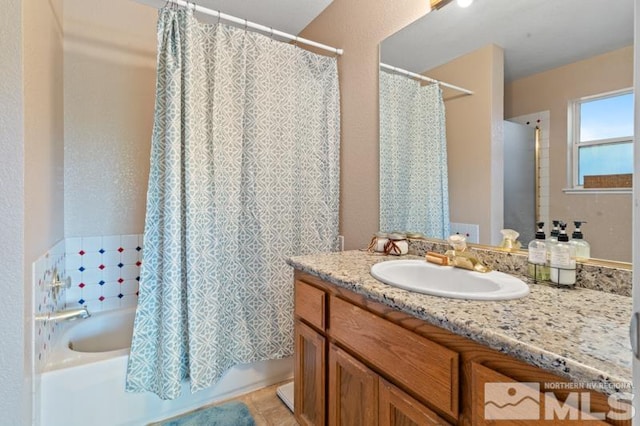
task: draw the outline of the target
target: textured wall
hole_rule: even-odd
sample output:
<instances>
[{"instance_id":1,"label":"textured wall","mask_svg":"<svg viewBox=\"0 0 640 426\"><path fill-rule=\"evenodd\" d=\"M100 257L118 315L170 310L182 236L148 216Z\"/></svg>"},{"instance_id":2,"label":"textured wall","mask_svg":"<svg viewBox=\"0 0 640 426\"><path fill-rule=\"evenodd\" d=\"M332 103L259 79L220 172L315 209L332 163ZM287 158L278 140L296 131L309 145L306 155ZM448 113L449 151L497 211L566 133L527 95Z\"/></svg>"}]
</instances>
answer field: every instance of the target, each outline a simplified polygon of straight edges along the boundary
<instances>
[{"instance_id":1,"label":"textured wall","mask_svg":"<svg viewBox=\"0 0 640 426\"><path fill-rule=\"evenodd\" d=\"M378 84L379 42L425 14L429 8L428 2L423 0L376 0L334 0L330 6L301 32L300 36L345 49L344 55L339 59L342 125L341 136L341 168L340 229L345 238L345 249L361 248L367 245L372 234L378 230L379 220L379 137Z\"/></svg>"},{"instance_id":2,"label":"textured wall","mask_svg":"<svg viewBox=\"0 0 640 426\"><path fill-rule=\"evenodd\" d=\"M61 2L27 0L23 2L24 24L25 144L25 221L28 225L25 229L25 255L29 266L40 256L64 237L64 194L63 171L64 163L63 102L62 86L63 82L63 66L61 9L54 9L54 5L59 7Z\"/></svg>"},{"instance_id":3,"label":"textured wall","mask_svg":"<svg viewBox=\"0 0 640 426\"><path fill-rule=\"evenodd\" d=\"M0 270L2 270L2 281L0 285L4 300L9 300L0 311L0 334L4 342L11 342L0 346L0 405L0 424L28 424L27 412L31 410L27 394L29 390L24 382L25 366L24 362L25 346L23 317L22 313L26 279L23 269L24 195L23 117L22 38L21 2L17 0L3 1L0 17L0 105L0 236L4 249L0 258Z\"/></svg>"},{"instance_id":4,"label":"textured wall","mask_svg":"<svg viewBox=\"0 0 640 426\"><path fill-rule=\"evenodd\" d=\"M143 231L155 89L155 62L157 9L128 0L102 1L98 0L67 0L64 11L65 39L64 108L65 156L65 237L75 237L139 233Z\"/></svg>"},{"instance_id":5,"label":"textured wall","mask_svg":"<svg viewBox=\"0 0 640 426\"><path fill-rule=\"evenodd\" d=\"M64 237L63 168L64 138L62 121L63 111L62 78L63 71L62 32L61 15L63 3L59 0L51 1L23 0L23 13L24 140L24 273L25 279L24 308L25 346L24 361L30 375L33 370L33 339L34 317L33 294L36 283L32 282L32 266L35 261ZM38 405L38 394L32 401L30 391L24 398L25 406Z\"/></svg>"},{"instance_id":6,"label":"textured wall","mask_svg":"<svg viewBox=\"0 0 640 426\"><path fill-rule=\"evenodd\" d=\"M566 194L561 190L568 187L567 176L567 123L568 101L582 97L632 87L633 83L633 46L621 49L514 81L505 87L505 117L511 117L546 110L550 111L549 157L550 167L550 219L560 219L565 221L584 220L588 222L584 227L585 239L591 243L591 257L625 261L631 261L632 237L631 227L632 221L632 194Z\"/></svg>"}]
</instances>

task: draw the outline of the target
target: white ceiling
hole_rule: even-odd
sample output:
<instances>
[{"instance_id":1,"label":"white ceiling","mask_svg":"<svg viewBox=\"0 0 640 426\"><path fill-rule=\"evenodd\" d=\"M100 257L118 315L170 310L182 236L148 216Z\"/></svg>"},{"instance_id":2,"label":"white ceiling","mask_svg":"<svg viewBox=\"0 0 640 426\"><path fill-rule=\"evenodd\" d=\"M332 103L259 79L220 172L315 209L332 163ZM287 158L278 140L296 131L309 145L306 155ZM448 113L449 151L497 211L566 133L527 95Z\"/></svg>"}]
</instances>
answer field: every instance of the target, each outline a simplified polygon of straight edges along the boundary
<instances>
[{"instance_id":1,"label":"white ceiling","mask_svg":"<svg viewBox=\"0 0 640 426\"><path fill-rule=\"evenodd\" d=\"M194 0L195 4L250 21L292 34L297 35L330 4L333 0ZM135 0L141 3L151 5L157 8L164 6L167 1L161 0Z\"/></svg>"},{"instance_id":2,"label":"white ceiling","mask_svg":"<svg viewBox=\"0 0 640 426\"><path fill-rule=\"evenodd\" d=\"M381 48L381 62L421 73L491 43L501 46L505 51L505 80L509 81L632 44L634 7L633 0L475 0L471 6L463 9L457 6L455 1L439 10L432 12L383 41Z\"/></svg>"}]
</instances>

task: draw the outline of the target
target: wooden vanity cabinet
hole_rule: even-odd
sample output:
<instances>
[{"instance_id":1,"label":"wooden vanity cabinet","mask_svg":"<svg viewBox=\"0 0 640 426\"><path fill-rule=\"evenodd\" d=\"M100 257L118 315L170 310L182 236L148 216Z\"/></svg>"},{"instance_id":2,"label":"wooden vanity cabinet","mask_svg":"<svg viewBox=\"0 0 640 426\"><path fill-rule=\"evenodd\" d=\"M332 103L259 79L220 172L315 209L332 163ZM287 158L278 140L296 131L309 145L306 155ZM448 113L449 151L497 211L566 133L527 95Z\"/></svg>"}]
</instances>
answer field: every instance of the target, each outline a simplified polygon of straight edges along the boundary
<instances>
[{"instance_id":1,"label":"wooden vanity cabinet","mask_svg":"<svg viewBox=\"0 0 640 426\"><path fill-rule=\"evenodd\" d=\"M296 281L294 311L295 315L294 330L295 351L294 370L294 403L296 420L302 425L316 426L325 425L326 403L326 355L327 351L325 335L325 309L327 296L325 292L302 281Z\"/></svg>"},{"instance_id":2,"label":"wooden vanity cabinet","mask_svg":"<svg viewBox=\"0 0 640 426\"><path fill-rule=\"evenodd\" d=\"M579 405L586 401L580 401L579 393L573 394L575 406L571 406L572 401L567 401L567 392L552 391L553 397L545 394L543 387L540 383L529 380L520 381L477 363L471 363L471 413L472 425L477 426L504 424L506 420L498 420L505 414L500 410L516 408L515 412L520 420L509 420L510 425L534 426L539 425L556 425L560 426L583 425L597 426L611 424L600 420L596 416L602 416L610 409L603 394L589 393L588 402L591 407L582 407L582 412ZM544 406L555 401L560 401L555 406L559 412L565 413L567 420L561 420L553 416L553 407L547 413ZM524 418L528 414L532 414L531 418ZM589 412L595 413L590 416Z\"/></svg>"},{"instance_id":3,"label":"wooden vanity cabinet","mask_svg":"<svg viewBox=\"0 0 640 426\"><path fill-rule=\"evenodd\" d=\"M436 414L418 401L395 386L382 378L378 379L378 425L383 426L414 426L433 425L442 426L451 424L441 418Z\"/></svg>"},{"instance_id":4,"label":"wooden vanity cabinet","mask_svg":"<svg viewBox=\"0 0 640 426\"><path fill-rule=\"evenodd\" d=\"M329 360L328 415L329 425L344 426L365 426L378 424L378 376L365 365L331 342L329 348Z\"/></svg>"},{"instance_id":5,"label":"wooden vanity cabinet","mask_svg":"<svg viewBox=\"0 0 640 426\"><path fill-rule=\"evenodd\" d=\"M311 275L296 273L295 288L295 338L294 407L296 420L302 425L368 426L377 425L450 425L424 403L392 383L396 383L455 419L458 412L458 355L451 351L338 297L329 285Z\"/></svg>"},{"instance_id":6,"label":"wooden vanity cabinet","mask_svg":"<svg viewBox=\"0 0 640 426\"><path fill-rule=\"evenodd\" d=\"M302 425L325 425L325 396L326 362L325 357L326 349L325 338L320 334L300 321L296 321L294 326L295 340L295 351L296 355L294 366L294 400L295 412L298 422Z\"/></svg>"},{"instance_id":7,"label":"wooden vanity cabinet","mask_svg":"<svg viewBox=\"0 0 640 426\"><path fill-rule=\"evenodd\" d=\"M540 402L539 419L509 420L485 420L486 385L533 383L539 385L541 394L533 395L532 400L544 401L544 383L569 383L566 379L515 359L465 338L300 271L295 272L295 417L301 425L341 425L346 426L369 425L419 426L452 424L477 426L498 424L547 425L597 425L601 424L630 425L628 420L610 421L586 420L581 412L579 420L545 420L544 405ZM609 408L606 395L586 390L577 390L587 394L592 413L606 413ZM563 409L571 409L564 403L571 391L552 389L552 393ZM502 405L503 401L498 400L495 405Z\"/></svg>"}]
</instances>

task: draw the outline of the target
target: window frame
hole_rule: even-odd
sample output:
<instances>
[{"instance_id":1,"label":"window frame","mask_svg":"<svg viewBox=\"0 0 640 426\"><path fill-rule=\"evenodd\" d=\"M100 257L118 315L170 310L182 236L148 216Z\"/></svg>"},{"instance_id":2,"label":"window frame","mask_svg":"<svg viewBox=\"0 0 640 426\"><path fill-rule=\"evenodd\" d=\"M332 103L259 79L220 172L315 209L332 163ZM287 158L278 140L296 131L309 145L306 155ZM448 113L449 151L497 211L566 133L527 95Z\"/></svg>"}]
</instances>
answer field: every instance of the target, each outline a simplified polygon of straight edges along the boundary
<instances>
[{"instance_id":1,"label":"window frame","mask_svg":"<svg viewBox=\"0 0 640 426\"><path fill-rule=\"evenodd\" d=\"M584 186L579 184L579 147L597 146L630 142L634 145L635 135L620 137L600 139L584 142L580 142L580 126L581 122L580 109L581 104L585 102L603 99L635 93L633 87L621 89L578 98L570 101L568 114L569 132L568 144L569 160L568 181L571 189L588 191L593 189L585 189ZM631 188L622 188L613 187L609 188L596 188L600 191L615 190L621 189L626 190Z\"/></svg>"}]
</instances>

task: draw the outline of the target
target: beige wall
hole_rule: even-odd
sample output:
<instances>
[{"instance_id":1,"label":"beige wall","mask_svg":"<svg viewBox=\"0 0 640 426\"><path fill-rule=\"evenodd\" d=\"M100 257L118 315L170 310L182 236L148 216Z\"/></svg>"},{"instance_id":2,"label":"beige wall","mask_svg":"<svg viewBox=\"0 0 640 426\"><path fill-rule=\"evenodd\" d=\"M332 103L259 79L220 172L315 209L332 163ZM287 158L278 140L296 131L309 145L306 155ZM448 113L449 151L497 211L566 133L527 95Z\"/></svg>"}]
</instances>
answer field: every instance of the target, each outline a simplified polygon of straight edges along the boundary
<instances>
[{"instance_id":1,"label":"beige wall","mask_svg":"<svg viewBox=\"0 0 640 426\"><path fill-rule=\"evenodd\" d=\"M61 87L62 81L62 30L59 19L62 4L60 0L44 2L33 0L3 2L0 18L0 122L0 200L0 234L5 249L0 261L3 274L2 292L7 302L0 313L0 333L9 345L4 345L0 352L3 367L0 371L0 424L32 424L32 331L33 317L31 264L63 237L63 141L62 120L63 100Z\"/></svg>"},{"instance_id":2,"label":"beige wall","mask_svg":"<svg viewBox=\"0 0 640 426\"><path fill-rule=\"evenodd\" d=\"M443 94L445 99L450 208L450 222L478 224L480 229L479 240L482 244L499 244L501 236L499 232L503 223L503 167L502 160L503 132L502 127L503 121L504 55L502 49L494 45L489 45L426 72L425 75L474 91L472 96L461 96L459 92L444 88Z\"/></svg>"},{"instance_id":3,"label":"beige wall","mask_svg":"<svg viewBox=\"0 0 640 426\"><path fill-rule=\"evenodd\" d=\"M28 349L25 345L25 316L23 312L25 297L29 276L24 273L24 147L24 110L22 64L23 55L22 48L23 33L22 14L22 2L18 0L8 0L3 2L0 17L0 235L3 247L0 265L2 272L2 281L0 287L5 302L0 312L0 334L5 344L0 345L0 358L2 365L0 371L0 424L20 425L30 423L31 402L29 391L30 373L25 359Z\"/></svg>"},{"instance_id":4,"label":"beige wall","mask_svg":"<svg viewBox=\"0 0 640 426\"><path fill-rule=\"evenodd\" d=\"M25 157L26 161L25 178L25 220L28 225L25 230L25 252L28 266L64 237L64 169L63 96L62 90L63 78L63 40L61 16L61 1L45 2L30 0L24 2L24 35L25 127Z\"/></svg>"},{"instance_id":5,"label":"beige wall","mask_svg":"<svg viewBox=\"0 0 640 426\"><path fill-rule=\"evenodd\" d=\"M339 59L339 68L341 92L341 172L340 231L345 237L345 249L363 248L367 245L372 234L378 230L379 220L379 179L378 84L379 60L378 45L384 39L425 14L429 8L428 2L423 0L377 1L361 0L334 0L332 4L307 27L300 36L345 49L344 55Z\"/></svg>"},{"instance_id":6,"label":"beige wall","mask_svg":"<svg viewBox=\"0 0 640 426\"><path fill-rule=\"evenodd\" d=\"M65 157L65 237L142 233L144 221L155 91L155 62L157 9L129 0L66 0L64 9L65 43L64 101Z\"/></svg>"},{"instance_id":7,"label":"beige wall","mask_svg":"<svg viewBox=\"0 0 640 426\"><path fill-rule=\"evenodd\" d=\"M568 102L573 99L620 89L633 87L633 47L628 47L514 81L505 87L505 117L513 117L545 110L550 110L550 218L568 221L579 219L589 222L584 226L585 238L592 244L591 257L631 261L631 234L632 194L566 194L561 190L569 186L567 175L567 139L567 120Z\"/></svg>"}]
</instances>

